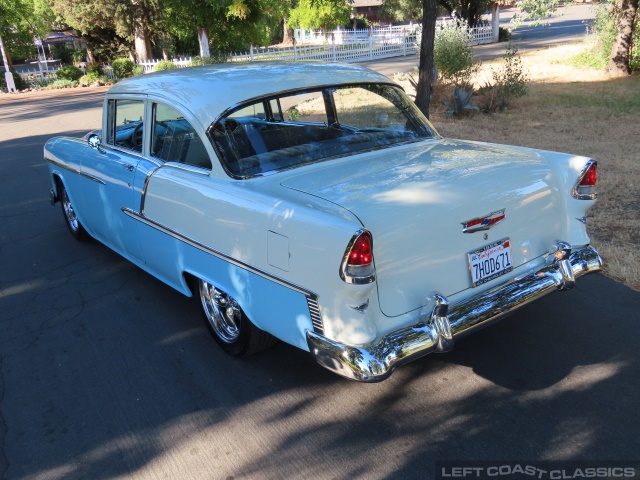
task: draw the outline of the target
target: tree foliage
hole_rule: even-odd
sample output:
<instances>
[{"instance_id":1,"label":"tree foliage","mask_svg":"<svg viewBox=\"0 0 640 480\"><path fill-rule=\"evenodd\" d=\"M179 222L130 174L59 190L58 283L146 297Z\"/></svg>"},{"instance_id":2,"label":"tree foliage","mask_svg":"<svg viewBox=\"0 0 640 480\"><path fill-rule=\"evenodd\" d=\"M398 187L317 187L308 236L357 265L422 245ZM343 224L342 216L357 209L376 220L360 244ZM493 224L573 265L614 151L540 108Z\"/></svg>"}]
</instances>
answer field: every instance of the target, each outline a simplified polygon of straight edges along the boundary
<instances>
[{"instance_id":1,"label":"tree foliage","mask_svg":"<svg viewBox=\"0 0 640 480\"><path fill-rule=\"evenodd\" d=\"M106 0L51 0L52 9L57 16L60 22L77 31L82 38L89 44L91 50L103 50L99 53L111 55L117 52L122 54L135 49L139 57L143 59L151 55L150 38L162 32L163 20L163 13L158 0L124 0L117 2Z\"/></svg>"},{"instance_id":2,"label":"tree foliage","mask_svg":"<svg viewBox=\"0 0 640 480\"><path fill-rule=\"evenodd\" d=\"M166 32L185 53L198 53L197 28L205 28L208 32L211 51L217 54L241 51L246 51L250 43L257 45L269 45L275 31L282 32L282 21L287 11L287 3L280 0L205 0L201 2L193 2L189 0L165 0L163 4L166 17Z\"/></svg>"},{"instance_id":3,"label":"tree foliage","mask_svg":"<svg viewBox=\"0 0 640 480\"><path fill-rule=\"evenodd\" d=\"M289 24L300 28L311 29L321 29L326 30L335 28L340 25L348 23L351 10L347 3L330 0L300 0L295 8L290 10L289 20Z\"/></svg>"},{"instance_id":4,"label":"tree foliage","mask_svg":"<svg viewBox=\"0 0 640 480\"><path fill-rule=\"evenodd\" d=\"M34 56L34 47L33 36L43 37L52 29L53 15L46 0L0 0L0 31L9 61L12 56L19 60Z\"/></svg>"}]
</instances>

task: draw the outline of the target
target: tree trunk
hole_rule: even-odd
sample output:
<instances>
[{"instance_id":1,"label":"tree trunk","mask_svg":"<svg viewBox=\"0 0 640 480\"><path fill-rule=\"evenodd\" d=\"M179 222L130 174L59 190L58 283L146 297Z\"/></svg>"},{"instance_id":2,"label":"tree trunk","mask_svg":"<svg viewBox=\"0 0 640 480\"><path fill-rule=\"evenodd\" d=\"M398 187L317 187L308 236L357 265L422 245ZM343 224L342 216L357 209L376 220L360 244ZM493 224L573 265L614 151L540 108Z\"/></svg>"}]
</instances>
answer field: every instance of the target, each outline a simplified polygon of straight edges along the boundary
<instances>
[{"instance_id":1,"label":"tree trunk","mask_svg":"<svg viewBox=\"0 0 640 480\"><path fill-rule=\"evenodd\" d=\"M638 7L638 0L622 0L617 21L617 33L612 50L608 67L611 72L618 75L627 75L631 74L631 70L629 62L633 38L633 27L636 19Z\"/></svg>"},{"instance_id":2,"label":"tree trunk","mask_svg":"<svg viewBox=\"0 0 640 480\"><path fill-rule=\"evenodd\" d=\"M151 45L148 30L146 26L144 25L137 24L135 31L135 44L136 56L138 61L148 61L151 56Z\"/></svg>"},{"instance_id":3,"label":"tree trunk","mask_svg":"<svg viewBox=\"0 0 640 480\"><path fill-rule=\"evenodd\" d=\"M426 117L429 118L429 107L433 80L434 62L434 47L436 20L436 0L423 0L422 34L421 38L419 64L419 76L416 95L416 104Z\"/></svg>"},{"instance_id":4,"label":"tree trunk","mask_svg":"<svg viewBox=\"0 0 640 480\"><path fill-rule=\"evenodd\" d=\"M86 37L80 37L83 39L86 46L87 57L86 59L90 64L94 64L96 63L92 48L90 46L90 39Z\"/></svg>"},{"instance_id":5,"label":"tree trunk","mask_svg":"<svg viewBox=\"0 0 640 480\"><path fill-rule=\"evenodd\" d=\"M1 57L4 65L6 69L6 71L10 71L13 70L13 66L12 61L10 54L8 50L5 46L2 40L2 38L0 35L0 48L2 57Z\"/></svg>"},{"instance_id":6,"label":"tree trunk","mask_svg":"<svg viewBox=\"0 0 640 480\"><path fill-rule=\"evenodd\" d=\"M289 34L288 19L289 18L285 17L283 19L283 38L282 43L287 44L292 42L291 38Z\"/></svg>"}]
</instances>

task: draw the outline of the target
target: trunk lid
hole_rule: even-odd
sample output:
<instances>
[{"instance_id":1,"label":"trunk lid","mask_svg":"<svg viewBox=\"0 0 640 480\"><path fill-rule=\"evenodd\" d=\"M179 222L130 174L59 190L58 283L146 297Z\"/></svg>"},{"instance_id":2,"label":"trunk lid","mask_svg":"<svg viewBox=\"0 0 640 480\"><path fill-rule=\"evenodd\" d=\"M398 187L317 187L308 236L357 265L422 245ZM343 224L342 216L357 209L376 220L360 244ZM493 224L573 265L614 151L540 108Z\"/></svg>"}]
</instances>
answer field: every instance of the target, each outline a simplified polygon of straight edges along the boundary
<instances>
[{"instance_id":1,"label":"trunk lid","mask_svg":"<svg viewBox=\"0 0 640 480\"><path fill-rule=\"evenodd\" d=\"M510 238L513 267L517 267L545 253L562 230L561 195L551 182L551 167L538 152L527 149L453 140L434 140L376 151L336 160L315 165L301 173L299 168L281 182L283 186L329 200L351 211L373 235L373 249L381 311L388 316L396 316L421 307L430 293L436 291L447 296L472 288L468 253L502 239ZM505 219L488 230L464 234L462 223L504 210ZM501 279L495 279L482 286L490 286Z\"/></svg>"}]
</instances>

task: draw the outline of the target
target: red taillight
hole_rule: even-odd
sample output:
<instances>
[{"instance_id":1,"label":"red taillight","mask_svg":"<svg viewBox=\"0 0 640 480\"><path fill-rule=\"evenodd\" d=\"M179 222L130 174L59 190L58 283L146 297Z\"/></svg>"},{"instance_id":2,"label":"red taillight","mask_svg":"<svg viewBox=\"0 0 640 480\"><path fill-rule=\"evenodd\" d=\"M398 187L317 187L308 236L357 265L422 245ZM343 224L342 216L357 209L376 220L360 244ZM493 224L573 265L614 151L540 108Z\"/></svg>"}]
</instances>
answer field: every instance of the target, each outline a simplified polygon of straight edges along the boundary
<instances>
[{"instance_id":1,"label":"red taillight","mask_svg":"<svg viewBox=\"0 0 640 480\"><path fill-rule=\"evenodd\" d=\"M597 181L597 163L594 162L590 165L585 173L582 178L579 184L581 186L595 186Z\"/></svg>"},{"instance_id":2,"label":"red taillight","mask_svg":"<svg viewBox=\"0 0 640 480\"><path fill-rule=\"evenodd\" d=\"M348 266L362 266L371 264L373 259L372 254L372 244L371 233L365 232L357 238L349 254Z\"/></svg>"},{"instance_id":3,"label":"red taillight","mask_svg":"<svg viewBox=\"0 0 640 480\"><path fill-rule=\"evenodd\" d=\"M375 269L373 261L373 244L371 232L365 231L359 231L353 238L346 250L340 270L340 276L345 282L359 284L375 282Z\"/></svg>"},{"instance_id":4,"label":"red taillight","mask_svg":"<svg viewBox=\"0 0 640 480\"><path fill-rule=\"evenodd\" d=\"M572 193L573 197L582 200L594 200L597 196L596 190L597 176L597 162L593 160L590 160L585 167L574 188Z\"/></svg>"}]
</instances>

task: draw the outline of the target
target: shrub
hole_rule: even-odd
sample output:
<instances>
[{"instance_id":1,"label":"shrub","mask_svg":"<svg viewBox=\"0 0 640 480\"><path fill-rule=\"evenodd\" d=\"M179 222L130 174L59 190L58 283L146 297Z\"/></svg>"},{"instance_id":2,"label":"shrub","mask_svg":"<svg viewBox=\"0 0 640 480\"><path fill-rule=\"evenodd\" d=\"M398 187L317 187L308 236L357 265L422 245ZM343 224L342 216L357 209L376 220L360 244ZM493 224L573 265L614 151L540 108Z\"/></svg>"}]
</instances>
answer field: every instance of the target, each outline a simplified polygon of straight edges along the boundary
<instances>
[{"instance_id":1,"label":"shrub","mask_svg":"<svg viewBox=\"0 0 640 480\"><path fill-rule=\"evenodd\" d=\"M499 42L503 42L510 41L512 37L512 32L508 29L503 27L499 27Z\"/></svg>"},{"instance_id":2,"label":"shrub","mask_svg":"<svg viewBox=\"0 0 640 480\"><path fill-rule=\"evenodd\" d=\"M77 64L77 63L84 62L86 61L87 53L86 49L76 49L71 52L71 56L73 60L73 62Z\"/></svg>"},{"instance_id":3,"label":"shrub","mask_svg":"<svg viewBox=\"0 0 640 480\"><path fill-rule=\"evenodd\" d=\"M522 64L521 57L516 46L510 43L506 47L505 55L503 56L504 64L502 68L493 72L493 79L498 90L498 95L509 98L516 98L521 97L527 94L528 86L527 87L528 78Z\"/></svg>"},{"instance_id":4,"label":"shrub","mask_svg":"<svg viewBox=\"0 0 640 480\"><path fill-rule=\"evenodd\" d=\"M95 73L89 73L80 78L78 82L80 86L88 86L96 84L104 84L104 79L98 74L94 72Z\"/></svg>"},{"instance_id":5,"label":"shrub","mask_svg":"<svg viewBox=\"0 0 640 480\"><path fill-rule=\"evenodd\" d=\"M144 74L144 67L141 65L134 65L132 72L133 77L134 76L138 76Z\"/></svg>"},{"instance_id":6,"label":"shrub","mask_svg":"<svg viewBox=\"0 0 640 480\"><path fill-rule=\"evenodd\" d=\"M129 59L121 58L122 59L117 59L112 62L112 66L113 72L117 79L121 79L129 77L133 75L134 65L133 61Z\"/></svg>"},{"instance_id":7,"label":"shrub","mask_svg":"<svg viewBox=\"0 0 640 480\"><path fill-rule=\"evenodd\" d=\"M72 54L73 50L68 47L65 43L60 43L53 46L53 52L54 58L60 59L62 63L72 63Z\"/></svg>"},{"instance_id":8,"label":"shrub","mask_svg":"<svg viewBox=\"0 0 640 480\"><path fill-rule=\"evenodd\" d=\"M78 86L78 81L71 80L65 79L58 79L50 85L53 89L69 88Z\"/></svg>"},{"instance_id":9,"label":"shrub","mask_svg":"<svg viewBox=\"0 0 640 480\"><path fill-rule=\"evenodd\" d=\"M492 79L485 83L478 91L480 108L487 113L496 110L504 110L510 105L513 99L526 95L528 91L528 78L523 66L517 47L509 43L503 56L504 64L498 71L492 71Z\"/></svg>"},{"instance_id":10,"label":"shrub","mask_svg":"<svg viewBox=\"0 0 640 480\"><path fill-rule=\"evenodd\" d=\"M86 74L91 75L91 74L95 74L96 76L100 76L104 75L104 70L102 66L98 64L91 64L86 67Z\"/></svg>"},{"instance_id":11,"label":"shrub","mask_svg":"<svg viewBox=\"0 0 640 480\"><path fill-rule=\"evenodd\" d=\"M434 63L437 67L440 76L446 81L451 82L457 85L465 85L470 83L470 79L478 70L479 64L473 61L473 50L469 43L470 38L467 26L463 24L448 24L436 31L434 46Z\"/></svg>"},{"instance_id":12,"label":"shrub","mask_svg":"<svg viewBox=\"0 0 640 480\"><path fill-rule=\"evenodd\" d=\"M616 24L615 11L611 3L607 2L597 8L592 32L587 38L588 47L582 52L570 60L570 63L579 67L588 67L600 70L606 69L608 65L609 59L616 35Z\"/></svg>"},{"instance_id":13,"label":"shrub","mask_svg":"<svg viewBox=\"0 0 640 480\"><path fill-rule=\"evenodd\" d=\"M63 67L56 71L56 79L61 80L78 81L84 74L81 69L71 65L68 65Z\"/></svg>"},{"instance_id":14,"label":"shrub","mask_svg":"<svg viewBox=\"0 0 640 480\"><path fill-rule=\"evenodd\" d=\"M217 52L212 52L211 57L202 57L200 56L192 57L191 64L193 66L197 66L214 64L225 63L227 58L223 53Z\"/></svg>"},{"instance_id":15,"label":"shrub","mask_svg":"<svg viewBox=\"0 0 640 480\"><path fill-rule=\"evenodd\" d=\"M165 60L161 60L155 65L154 70L155 71L161 71L174 69L178 68L176 64L170 61Z\"/></svg>"},{"instance_id":16,"label":"shrub","mask_svg":"<svg viewBox=\"0 0 640 480\"><path fill-rule=\"evenodd\" d=\"M14 81L15 86L17 91L28 88L28 84L19 74L14 71L11 71ZM5 73L3 70L0 74L0 90L7 91L6 84Z\"/></svg>"},{"instance_id":17,"label":"shrub","mask_svg":"<svg viewBox=\"0 0 640 480\"><path fill-rule=\"evenodd\" d=\"M459 115L468 110L479 110L479 107L469 104L474 92L472 87L467 90L463 87L455 87L453 98L443 101L448 108L444 115L448 118L455 114Z\"/></svg>"}]
</instances>

